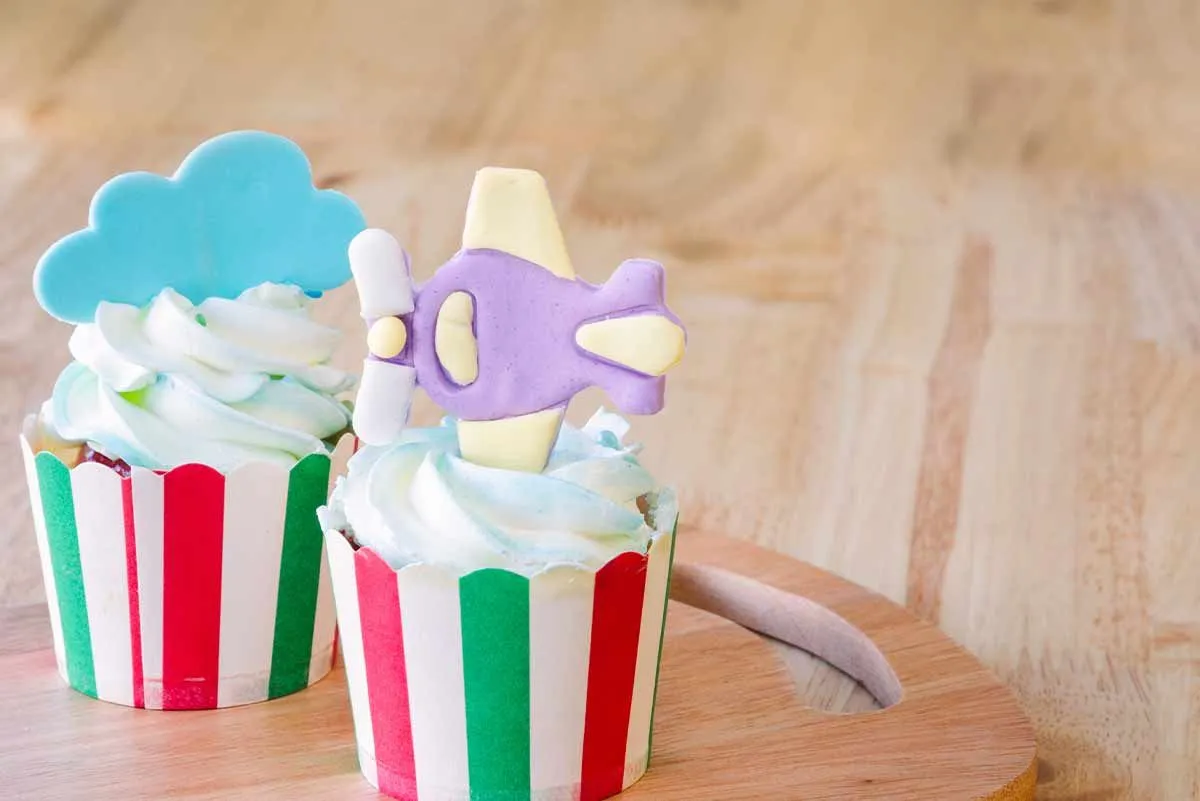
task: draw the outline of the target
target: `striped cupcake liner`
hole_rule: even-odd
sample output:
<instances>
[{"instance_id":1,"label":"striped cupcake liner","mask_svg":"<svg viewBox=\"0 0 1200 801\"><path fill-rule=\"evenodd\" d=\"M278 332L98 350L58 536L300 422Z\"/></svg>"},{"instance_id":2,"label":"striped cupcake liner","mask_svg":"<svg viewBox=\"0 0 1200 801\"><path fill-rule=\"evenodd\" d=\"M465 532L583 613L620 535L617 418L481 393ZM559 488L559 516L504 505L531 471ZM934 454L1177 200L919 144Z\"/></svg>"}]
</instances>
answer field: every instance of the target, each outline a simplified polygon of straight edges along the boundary
<instances>
[{"instance_id":1,"label":"striped cupcake liner","mask_svg":"<svg viewBox=\"0 0 1200 801\"><path fill-rule=\"evenodd\" d=\"M674 536L660 533L646 554L622 553L597 571L558 565L529 578L506 570L486 569L462 575L424 564L394 570L369 548L354 549L340 531L326 534L361 770L368 782L389 796L408 801L594 801L612 796L637 781L647 770Z\"/></svg>"},{"instance_id":2,"label":"striped cupcake liner","mask_svg":"<svg viewBox=\"0 0 1200 801\"><path fill-rule=\"evenodd\" d=\"M73 689L97 699L147 709L209 709L263 701L296 692L327 675L334 661L336 620L330 578L315 509L325 502L330 484L331 457L311 454L289 470L269 463L252 463L225 475L209 466L189 464L164 472L135 467L127 479L105 465L86 462L69 469L53 452L34 452L26 438L21 440L59 673Z\"/></svg>"}]
</instances>

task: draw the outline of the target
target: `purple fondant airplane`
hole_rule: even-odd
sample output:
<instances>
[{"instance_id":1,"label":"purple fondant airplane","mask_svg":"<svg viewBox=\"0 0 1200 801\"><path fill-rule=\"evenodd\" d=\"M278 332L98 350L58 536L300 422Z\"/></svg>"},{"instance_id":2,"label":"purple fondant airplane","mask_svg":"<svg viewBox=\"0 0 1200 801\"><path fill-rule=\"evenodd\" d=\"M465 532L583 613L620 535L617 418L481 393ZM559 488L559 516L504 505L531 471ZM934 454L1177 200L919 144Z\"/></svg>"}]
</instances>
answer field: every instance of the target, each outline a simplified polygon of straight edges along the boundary
<instances>
[{"instance_id":1,"label":"purple fondant airplane","mask_svg":"<svg viewBox=\"0 0 1200 801\"><path fill-rule=\"evenodd\" d=\"M486 465L536 471L544 466L571 397L591 385L601 386L623 413L652 414L663 408L664 372L682 359L685 341L684 328L664 303L664 273L660 264L646 260L627 260L601 287L576 279L542 177L534 171L486 167L477 174L468 206L461 250L418 290L413 285L406 255L392 236L379 229L364 230L350 245L350 260L367 324L369 351L354 414L354 428L362 441L379 446L397 440L406 424L413 391L420 385L436 403L458 418L459 445L464 458Z\"/></svg>"}]
</instances>

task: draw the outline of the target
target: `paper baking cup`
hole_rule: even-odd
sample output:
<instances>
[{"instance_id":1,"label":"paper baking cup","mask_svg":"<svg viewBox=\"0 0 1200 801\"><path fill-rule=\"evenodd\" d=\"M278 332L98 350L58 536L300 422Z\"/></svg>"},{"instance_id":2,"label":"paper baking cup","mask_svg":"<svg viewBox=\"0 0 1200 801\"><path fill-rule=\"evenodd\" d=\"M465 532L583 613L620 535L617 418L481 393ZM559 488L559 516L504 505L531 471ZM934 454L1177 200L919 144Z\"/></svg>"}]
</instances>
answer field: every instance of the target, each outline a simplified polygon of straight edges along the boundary
<instances>
[{"instance_id":1,"label":"paper baking cup","mask_svg":"<svg viewBox=\"0 0 1200 801\"><path fill-rule=\"evenodd\" d=\"M340 531L326 535L361 768L367 780L381 791L404 801L593 801L614 795L638 780L647 769L674 535L660 533L646 555L626 552L596 571L570 566L554 566L530 578L506 570L486 569L462 575L429 565L412 565L395 571L368 547L354 550Z\"/></svg>"},{"instance_id":2,"label":"paper baking cup","mask_svg":"<svg viewBox=\"0 0 1200 801\"><path fill-rule=\"evenodd\" d=\"M225 474L205 465L189 464L162 473L134 466L130 479L101 464L86 462L69 469L53 452L34 453L27 439L21 439L59 672L71 688L109 702L153 709L208 709L262 701L299 691L329 673L335 652L335 614L321 531L314 512L328 497L331 457L309 455L289 470L267 462L251 463Z\"/></svg>"}]
</instances>

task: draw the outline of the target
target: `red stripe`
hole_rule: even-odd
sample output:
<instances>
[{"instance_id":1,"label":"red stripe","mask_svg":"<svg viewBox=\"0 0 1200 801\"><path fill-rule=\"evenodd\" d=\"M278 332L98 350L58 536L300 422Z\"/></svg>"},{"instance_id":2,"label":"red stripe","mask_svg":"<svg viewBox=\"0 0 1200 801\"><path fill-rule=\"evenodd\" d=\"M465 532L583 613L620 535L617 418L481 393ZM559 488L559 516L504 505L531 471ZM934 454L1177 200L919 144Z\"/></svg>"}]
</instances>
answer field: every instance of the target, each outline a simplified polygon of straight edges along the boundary
<instances>
[{"instance_id":1,"label":"red stripe","mask_svg":"<svg viewBox=\"0 0 1200 801\"><path fill-rule=\"evenodd\" d=\"M132 481L130 477L122 477L122 493L127 574L127 591L129 602L133 696L133 703L136 708L144 708L144 687L143 662L140 623L140 611Z\"/></svg>"},{"instance_id":2,"label":"red stripe","mask_svg":"<svg viewBox=\"0 0 1200 801\"><path fill-rule=\"evenodd\" d=\"M224 517L224 476L210 467L192 464L178 467L164 476L163 647L163 709L193 709L214 708L217 704L221 607L221 578Z\"/></svg>"},{"instance_id":3,"label":"red stripe","mask_svg":"<svg viewBox=\"0 0 1200 801\"><path fill-rule=\"evenodd\" d=\"M335 624L332 643L331 660L330 662L331 668L336 666L338 654L339 636L339 631Z\"/></svg>"},{"instance_id":4,"label":"red stripe","mask_svg":"<svg viewBox=\"0 0 1200 801\"><path fill-rule=\"evenodd\" d=\"M627 553L613 559L597 573L595 586L582 764L581 801L594 801L618 793L623 787L626 743L632 702L647 564L646 555Z\"/></svg>"},{"instance_id":5,"label":"red stripe","mask_svg":"<svg viewBox=\"0 0 1200 801\"><path fill-rule=\"evenodd\" d=\"M417 801L417 789L401 614L396 572L371 550L362 547L355 555L356 576L368 695L374 739L380 791L402 801Z\"/></svg>"}]
</instances>

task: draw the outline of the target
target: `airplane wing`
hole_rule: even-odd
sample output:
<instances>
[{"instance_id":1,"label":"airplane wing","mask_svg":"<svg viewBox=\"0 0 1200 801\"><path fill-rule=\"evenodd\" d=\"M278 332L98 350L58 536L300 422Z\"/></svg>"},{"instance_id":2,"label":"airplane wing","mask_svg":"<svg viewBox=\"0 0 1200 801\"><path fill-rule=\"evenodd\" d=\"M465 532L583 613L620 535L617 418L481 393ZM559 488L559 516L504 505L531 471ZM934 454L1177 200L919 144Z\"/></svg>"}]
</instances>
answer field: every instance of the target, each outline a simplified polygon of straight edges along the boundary
<instances>
[{"instance_id":1,"label":"airplane wing","mask_svg":"<svg viewBox=\"0 0 1200 801\"><path fill-rule=\"evenodd\" d=\"M560 278L572 279L576 277L551 202L547 186L542 176L534 170L488 167L477 172L468 203L462 241L463 249L486 248L504 251L541 266Z\"/></svg>"},{"instance_id":2,"label":"airplane wing","mask_svg":"<svg viewBox=\"0 0 1200 801\"><path fill-rule=\"evenodd\" d=\"M463 249L494 249L509 253L541 266L560 278L574 279L575 275L544 179L538 172L530 170L489 167L478 171L469 198L462 240ZM536 472L544 467L558 434L565 411L565 405L521 416L490 421L458 421L459 449L464 458L479 464ZM460 336L461 331L448 325L445 332L448 338Z\"/></svg>"}]
</instances>

